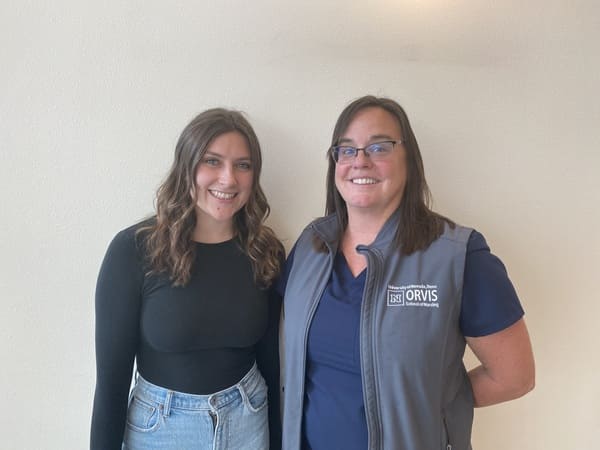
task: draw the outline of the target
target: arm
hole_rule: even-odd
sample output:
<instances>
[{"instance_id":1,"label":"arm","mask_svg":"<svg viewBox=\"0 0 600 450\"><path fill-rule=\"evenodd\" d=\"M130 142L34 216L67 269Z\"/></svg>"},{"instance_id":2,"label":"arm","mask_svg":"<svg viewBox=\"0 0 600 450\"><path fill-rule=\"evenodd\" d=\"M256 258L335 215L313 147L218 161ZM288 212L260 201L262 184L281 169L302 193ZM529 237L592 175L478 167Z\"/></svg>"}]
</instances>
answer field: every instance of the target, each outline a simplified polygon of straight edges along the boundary
<instances>
[{"instance_id":1,"label":"arm","mask_svg":"<svg viewBox=\"0 0 600 450\"><path fill-rule=\"evenodd\" d=\"M257 346L257 365L266 382L268 389L268 402L270 445L270 450L276 450L281 449L281 425L279 403L280 376L279 375L279 323L281 311L281 297L276 291L274 286L271 286L269 294L269 318L268 327L265 334Z\"/></svg>"},{"instance_id":2,"label":"arm","mask_svg":"<svg viewBox=\"0 0 600 450\"><path fill-rule=\"evenodd\" d=\"M91 450L120 450L125 427L128 398L134 360L138 345L139 313L141 285L143 278L136 252L135 241L132 230L127 230L118 234L110 245L101 267L97 283L95 304L96 316L96 384L91 429L90 446Z\"/></svg>"},{"instance_id":3,"label":"arm","mask_svg":"<svg viewBox=\"0 0 600 450\"><path fill-rule=\"evenodd\" d=\"M527 330L523 317L524 313L516 292L500 259L493 255L483 236L475 231L471 234L468 244L464 272L463 295L460 323L461 329L466 338L467 343L482 364L469 372L475 399L475 406L486 406L520 397L533 388L535 375L533 355Z\"/></svg>"},{"instance_id":4,"label":"arm","mask_svg":"<svg viewBox=\"0 0 600 450\"><path fill-rule=\"evenodd\" d=\"M487 336L466 338L467 343L482 364L468 372L472 387L476 407L488 406L520 397L533 389L535 382L535 371L533 354L527 329L524 321L522 318L507 328Z\"/></svg>"}]
</instances>

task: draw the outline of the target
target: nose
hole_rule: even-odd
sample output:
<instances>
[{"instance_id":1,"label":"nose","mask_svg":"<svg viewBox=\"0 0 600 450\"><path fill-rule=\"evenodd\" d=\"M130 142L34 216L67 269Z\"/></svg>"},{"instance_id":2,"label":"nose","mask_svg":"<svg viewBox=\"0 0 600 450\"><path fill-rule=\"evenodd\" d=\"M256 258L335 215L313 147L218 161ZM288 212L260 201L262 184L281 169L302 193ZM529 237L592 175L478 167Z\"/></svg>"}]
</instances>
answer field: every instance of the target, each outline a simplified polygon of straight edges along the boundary
<instances>
[{"instance_id":1,"label":"nose","mask_svg":"<svg viewBox=\"0 0 600 450\"><path fill-rule=\"evenodd\" d=\"M235 175L234 167L230 164L224 164L219 174L219 180L223 185L228 186L235 185L237 181Z\"/></svg>"},{"instance_id":2,"label":"nose","mask_svg":"<svg viewBox=\"0 0 600 450\"><path fill-rule=\"evenodd\" d=\"M353 161L353 167L365 167L370 165L371 163L371 158L369 157L364 149L357 149L357 153Z\"/></svg>"}]
</instances>

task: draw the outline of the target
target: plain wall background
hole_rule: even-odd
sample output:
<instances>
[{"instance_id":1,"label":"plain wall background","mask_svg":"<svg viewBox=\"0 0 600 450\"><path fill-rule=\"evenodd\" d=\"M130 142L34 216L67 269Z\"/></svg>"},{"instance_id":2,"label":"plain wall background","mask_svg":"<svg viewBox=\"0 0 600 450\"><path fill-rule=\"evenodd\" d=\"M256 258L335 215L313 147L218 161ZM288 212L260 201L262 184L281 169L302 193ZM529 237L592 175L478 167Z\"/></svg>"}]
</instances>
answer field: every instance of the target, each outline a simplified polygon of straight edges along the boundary
<instances>
[{"instance_id":1,"label":"plain wall background","mask_svg":"<svg viewBox=\"0 0 600 450\"><path fill-rule=\"evenodd\" d=\"M213 105L244 109L261 139L265 159L262 183L272 206L271 224L290 247L304 225L324 211L325 155L335 118L350 100L368 93L393 97L407 109L421 147L436 210L483 232L494 251L504 262L523 302L537 360L537 388L522 400L476 411L473 441L475 450L514 449L597 449L600 426L600 362L598 357L600 228L600 95L600 3L594 0L548 1L404 0L279 2L275 1L54 1L25 1L0 3L0 180L2 192L0 247L1 428L3 449L86 449L95 377L93 337L93 296L99 264L113 234L152 212L154 193L169 166L178 134L195 114Z\"/></svg>"}]
</instances>

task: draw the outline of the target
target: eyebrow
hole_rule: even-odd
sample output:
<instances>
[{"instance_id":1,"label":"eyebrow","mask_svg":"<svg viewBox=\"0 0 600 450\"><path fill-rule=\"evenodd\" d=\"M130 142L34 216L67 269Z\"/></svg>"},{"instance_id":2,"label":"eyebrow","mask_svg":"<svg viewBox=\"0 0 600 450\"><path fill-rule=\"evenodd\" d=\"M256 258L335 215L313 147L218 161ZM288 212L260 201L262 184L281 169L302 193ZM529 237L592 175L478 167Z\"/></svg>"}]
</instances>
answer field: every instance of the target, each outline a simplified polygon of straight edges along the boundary
<instances>
[{"instance_id":1,"label":"eyebrow","mask_svg":"<svg viewBox=\"0 0 600 450\"><path fill-rule=\"evenodd\" d=\"M208 156L220 158L224 158L223 155L209 151L206 151L204 155L204 157ZM245 157L239 158L235 160L236 162L243 161L248 161L252 162L252 160L251 156L249 157Z\"/></svg>"},{"instance_id":2,"label":"eyebrow","mask_svg":"<svg viewBox=\"0 0 600 450\"><path fill-rule=\"evenodd\" d=\"M371 142L379 140L395 140L394 138L386 134L378 134L370 136L368 142ZM338 144L342 144L353 143L355 142L351 139L347 138L343 138L339 139Z\"/></svg>"}]
</instances>

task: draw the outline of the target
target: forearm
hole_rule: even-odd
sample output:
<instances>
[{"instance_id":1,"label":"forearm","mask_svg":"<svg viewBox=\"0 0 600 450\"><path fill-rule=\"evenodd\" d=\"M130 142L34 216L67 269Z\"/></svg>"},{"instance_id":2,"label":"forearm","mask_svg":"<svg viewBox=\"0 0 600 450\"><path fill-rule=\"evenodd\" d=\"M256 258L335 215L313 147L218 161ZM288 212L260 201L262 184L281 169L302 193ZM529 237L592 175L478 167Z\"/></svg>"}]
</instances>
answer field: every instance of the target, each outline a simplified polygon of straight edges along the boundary
<instances>
[{"instance_id":1,"label":"forearm","mask_svg":"<svg viewBox=\"0 0 600 450\"><path fill-rule=\"evenodd\" d=\"M97 316L96 343L96 385L93 409L90 443L90 450L120 450L126 421L126 415L136 347L136 335L135 328L131 325L127 327L108 326L106 318L102 311ZM124 328L130 332L116 332ZM112 320L113 325L119 320Z\"/></svg>"},{"instance_id":2,"label":"forearm","mask_svg":"<svg viewBox=\"0 0 600 450\"><path fill-rule=\"evenodd\" d=\"M528 333L523 318L504 330L490 335L477 338L467 338L467 342L481 363L469 372L474 398L474 403L476 407L488 406L517 398L522 396L533 389L535 382L535 365Z\"/></svg>"},{"instance_id":3,"label":"forearm","mask_svg":"<svg viewBox=\"0 0 600 450\"><path fill-rule=\"evenodd\" d=\"M510 382L495 379L483 365L481 365L468 372L472 387L475 407L484 407L511 400L521 397L533 389L534 385L534 375L526 376L521 379Z\"/></svg>"},{"instance_id":4,"label":"forearm","mask_svg":"<svg viewBox=\"0 0 600 450\"><path fill-rule=\"evenodd\" d=\"M102 387L104 386L97 385L95 394L91 428L90 443L90 450L120 450L122 445L123 436L125 427L125 421L127 406L128 386L125 392L119 392L115 393L111 386Z\"/></svg>"}]
</instances>

